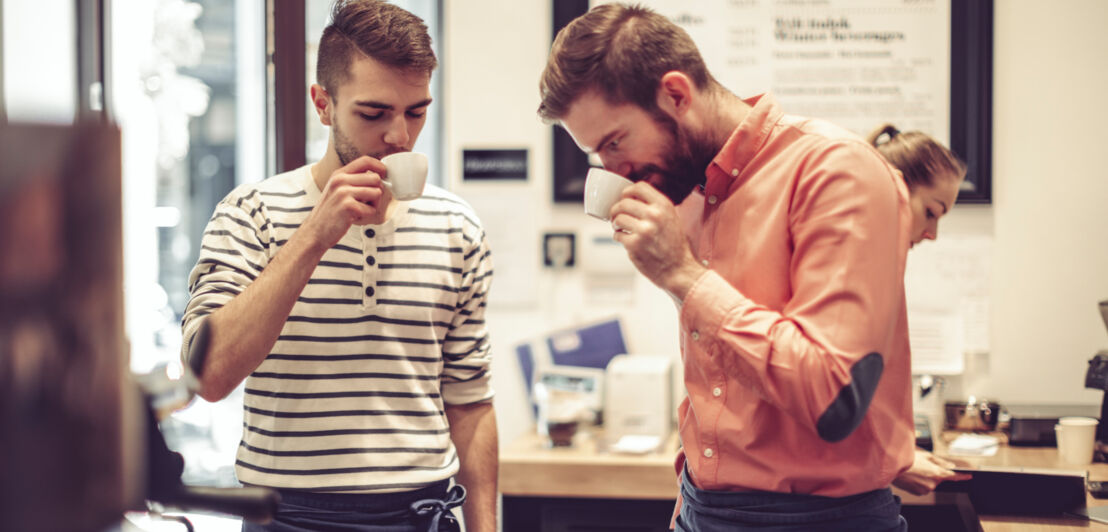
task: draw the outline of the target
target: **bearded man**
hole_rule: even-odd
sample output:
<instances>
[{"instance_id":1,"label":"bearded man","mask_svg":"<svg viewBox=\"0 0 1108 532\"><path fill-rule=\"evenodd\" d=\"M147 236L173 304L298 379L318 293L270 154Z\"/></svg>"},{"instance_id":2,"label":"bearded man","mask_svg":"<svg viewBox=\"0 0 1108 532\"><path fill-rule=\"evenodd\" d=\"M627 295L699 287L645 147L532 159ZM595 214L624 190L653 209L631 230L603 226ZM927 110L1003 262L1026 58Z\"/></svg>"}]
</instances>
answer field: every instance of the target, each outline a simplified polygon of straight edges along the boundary
<instances>
[{"instance_id":1,"label":"bearded man","mask_svg":"<svg viewBox=\"0 0 1108 532\"><path fill-rule=\"evenodd\" d=\"M889 484L912 464L914 454L909 347L903 279L910 221L908 192L897 171L861 138L829 123L784 114L770 94L740 99L711 77L694 43L680 27L646 8L607 3L594 8L559 31L540 82L540 117L565 128L583 151L597 155L605 168L634 180L610 210L613 233L639 271L678 302L686 397L679 409L681 448L675 464L683 486L674 524L677 530L907 530Z\"/></svg>"}]
</instances>

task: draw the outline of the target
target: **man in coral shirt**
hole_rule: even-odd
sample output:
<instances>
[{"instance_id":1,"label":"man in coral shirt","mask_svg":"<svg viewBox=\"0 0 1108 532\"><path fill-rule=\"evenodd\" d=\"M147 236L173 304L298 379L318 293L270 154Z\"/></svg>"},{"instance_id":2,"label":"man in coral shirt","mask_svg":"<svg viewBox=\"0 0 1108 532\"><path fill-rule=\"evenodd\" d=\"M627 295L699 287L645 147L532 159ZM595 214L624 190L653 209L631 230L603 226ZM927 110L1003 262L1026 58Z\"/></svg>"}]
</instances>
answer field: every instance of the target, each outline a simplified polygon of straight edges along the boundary
<instances>
[{"instance_id":1,"label":"man in coral shirt","mask_svg":"<svg viewBox=\"0 0 1108 532\"><path fill-rule=\"evenodd\" d=\"M770 94L742 100L713 80L687 33L646 8L609 4L592 9L559 32L541 80L541 117L564 126L583 150L598 155L606 168L636 181L610 210L615 235L641 273L672 296L680 308L680 327L687 394L679 410L682 451L677 461L683 499L675 523L677 530L906 530L899 503L888 487L913 461L910 360L902 276L909 242L908 192L897 172L864 140L829 123L784 115Z\"/></svg>"}]
</instances>

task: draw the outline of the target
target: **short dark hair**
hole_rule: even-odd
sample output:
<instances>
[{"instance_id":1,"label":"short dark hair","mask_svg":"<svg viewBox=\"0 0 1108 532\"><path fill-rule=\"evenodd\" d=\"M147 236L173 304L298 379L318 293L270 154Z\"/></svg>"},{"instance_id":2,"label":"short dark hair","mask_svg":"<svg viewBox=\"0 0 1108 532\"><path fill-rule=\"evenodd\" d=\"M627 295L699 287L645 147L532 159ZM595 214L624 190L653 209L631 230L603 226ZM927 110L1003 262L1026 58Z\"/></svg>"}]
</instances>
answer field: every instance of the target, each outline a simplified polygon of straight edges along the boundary
<instances>
[{"instance_id":1,"label":"short dark hair","mask_svg":"<svg viewBox=\"0 0 1108 532\"><path fill-rule=\"evenodd\" d=\"M937 175L950 174L960 178L968 171L965 163L953 152L925 133L918 131L901 132L891 124L884 124L871 132L867 139L885 158L891 164L900 171L910 191L919 186L933 186Z\"/></svg>"},{"instance_id":2,"label":"short dark hair","mask_svg":"<svg viewBox=\"0 0 1108 532\"><path fill-rule=\"evenodd\" d=\"M319 44L316 69L317 82L334 96L338 86L350 78L350 66L356 54L362 54L395 68L429 74L438 66L426 25L419 17L397 6L378 0L338 0L332 5L330 21L323 31Z\"/></svg>"},{"instance_id":3,"label":"short dark hair","mask_svg":"<svg viewBox=\"0 0 1108 532\"><path fill-rule=\"evenodd\" d=\"M570 105L585 92L596 89L611 104L630 102L650 112L657 108L656 97L661 78L666 72L679 71L688 75L699 89L706 89L714 80L708 71L696 45L685 31L667 18L640 5L604 4L593 8L571 22L558 33L540 81L541 103L537 113L547 122L559 120L567 114Z\"/></svg>"}]
</instances>

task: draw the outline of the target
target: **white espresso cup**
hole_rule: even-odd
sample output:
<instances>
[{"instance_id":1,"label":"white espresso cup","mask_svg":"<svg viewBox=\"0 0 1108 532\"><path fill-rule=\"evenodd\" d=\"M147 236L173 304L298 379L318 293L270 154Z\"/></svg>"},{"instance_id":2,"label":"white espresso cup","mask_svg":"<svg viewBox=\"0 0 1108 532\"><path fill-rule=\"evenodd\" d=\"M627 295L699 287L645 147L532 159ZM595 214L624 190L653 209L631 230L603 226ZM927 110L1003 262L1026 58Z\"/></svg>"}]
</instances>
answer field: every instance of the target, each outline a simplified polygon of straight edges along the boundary
<instances>
[{"instance_id":1,"label":"white espresso cup","mask_svg":"<svg viewBox=\"0 0 1108 532\"><path fill-rule=\"evenodd\" d=\"M1083 465L1092 463L1096 431L1098 424L1098 419L1084 417L1061 417L1055 428L1059 458L1064 464Z\"/></svg>"},{"instance_id":2,"label":"white espresso cup","mask_svg":"<svg viewBox=\"0 0 1108 532\"><path fill-rule=\"evenodd\" d=\"M586 214L605 221L609 220L609 212L611 208L619 199L623 190L634 183L630 180L620 175L598 167L591 167L588 172L585 185L584 207Z\"/></svg>"},{"instance_id":3,"label":"white espresso cup","mask_svg":"<svg viewBox=\"0 0 1108 532\"><path fill-rule=\"evenodd\" d=\"M415 199L422 196L428 172L428 160L425 154L414 152L398 152L382 158L381 162L385 164L387 171L382 182L391 192L396 199L405 201Z\"/></svg>"}]
</instances>

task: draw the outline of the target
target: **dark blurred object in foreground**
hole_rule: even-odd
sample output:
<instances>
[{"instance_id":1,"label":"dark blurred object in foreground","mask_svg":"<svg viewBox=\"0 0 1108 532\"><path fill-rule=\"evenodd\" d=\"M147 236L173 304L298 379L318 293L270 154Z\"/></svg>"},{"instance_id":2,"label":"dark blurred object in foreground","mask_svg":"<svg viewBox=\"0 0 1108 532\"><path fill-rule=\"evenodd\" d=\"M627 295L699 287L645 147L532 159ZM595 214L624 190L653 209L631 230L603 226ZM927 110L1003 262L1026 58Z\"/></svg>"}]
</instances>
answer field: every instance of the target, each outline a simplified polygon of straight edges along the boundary
<instances>
[{"instance_id":1,"label":"dark blurred object in foreground","mask_svg":"<svg viewBox=\"0 0 1108 532\"><path fill-rule=\"evenodd\" d=\"M124 513L149 507L222 512L263 523L271 519L280 497L267 488L202 488L182 485L182 456L167 449L148 397L130 377L123 314L120 133L116 127L88 123L73 127L0 124L0 529L27 532L97 532L118 527Z\"/></svg>"},{"instance_id":2,"label":"dark blurred object in foreground","mask_svg":"<svg viewBox=\"0 0 1108 532\"><path fill-rule=\"evenodd\" d=\"M134 387L123 386L127 370L122 295L121 190L120 135L117 127L94 124L67 126L0 124L0 472L0 511L5 529L27 531L101 530L119 521L123 509L141 507L145 485L141 480L145 460L144 419Z\"/></svg>"}]
</instances>

